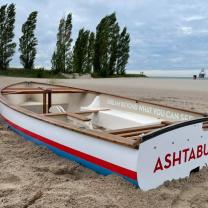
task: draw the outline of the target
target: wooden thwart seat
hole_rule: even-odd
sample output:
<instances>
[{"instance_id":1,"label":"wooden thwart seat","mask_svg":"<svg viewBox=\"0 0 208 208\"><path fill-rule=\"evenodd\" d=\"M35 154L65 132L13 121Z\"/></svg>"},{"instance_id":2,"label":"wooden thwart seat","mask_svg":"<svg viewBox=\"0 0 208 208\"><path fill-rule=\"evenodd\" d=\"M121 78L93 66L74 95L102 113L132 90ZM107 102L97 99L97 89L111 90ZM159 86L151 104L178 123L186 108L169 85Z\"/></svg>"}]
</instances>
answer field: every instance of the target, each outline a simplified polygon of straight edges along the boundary
<instances>
[{"instance_id":1,"label":"wooden thwart seat","mask_svg":"<svg viewBox=\"0 0 208 208\"><path fill-rule=\"evenodd\" d=\"M128 138L122 137L118 135L115 135L109 134L105 132L100 132L92 131L92 134L97 138L103 139L107 141L114 142L112 143L120 144L133 148L137 148L140 142L140 138ZM72 117L82 121L89 121L92 119L85 117L87 116L83 116L76 113L69 113L65 112L67 113L54 113L42 114L43 116L50 117L64 115Z\"/></svg>"},{"instance_id":2,"label":"wooden thwart seat","mask_svg":"<svg viewBox=\"0 0 208 208\"><path fill-rule=\"evenodd\" d=\"M126 133L130 133L140 131L147 130L151 130L159 128L166 126L166 124L158 123L160 124L149 125L137 127L127 128L112 130L106 131L109 133L116 135L118 135Z\"/></svg>"},{"instance_id":3,"label":"wooden thwart seat","mask_svg":"<svg viewBox=\"0 0 208 208\"><path fill-rule=\"evenodd\" d=\"M151 129L146 129L148 130L143 130L139 131L131 132L119 134L118 135L123 137L127 137L128 138L129 137L138 136L142 134L148 133L153 130Z\"/></svg>"},{"instance_id":4,"label":"wooden thwart seat","mask_svg":"<svg viewBox=\"0 0 208 208\"><path fill-rule=\"evenodd\" d=\"M81 121L85 121L83 122L88 121L89 121L92 119L85 116L74 113L64 112L62 113L50 113L44 114L42 115L49 116L59 116L64 115L77 119Z\"/></svg>"}]
</instances>

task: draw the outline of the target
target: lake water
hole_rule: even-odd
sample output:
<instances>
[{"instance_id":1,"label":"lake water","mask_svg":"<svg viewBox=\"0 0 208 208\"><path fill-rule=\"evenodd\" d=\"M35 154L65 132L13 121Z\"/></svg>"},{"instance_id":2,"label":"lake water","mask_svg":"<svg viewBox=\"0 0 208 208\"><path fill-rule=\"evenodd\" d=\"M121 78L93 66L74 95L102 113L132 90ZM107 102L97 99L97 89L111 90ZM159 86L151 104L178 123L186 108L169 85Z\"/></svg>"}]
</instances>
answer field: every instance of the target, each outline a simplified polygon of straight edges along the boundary
<instances>
[{"instance_id":1,"label":"lake water","mask_svg":"<svg viewBox=\"0 0 208 208\"><path fill-rule=\"evenodd\" d=\"M184 69L178 70L180 69L174 70L160 70L154 69L156 70L127 70L127 73L136 73L138 74L142 72L149 77L160 78L169 78L173 79L174 78L189 79L193 79L193 75L197 75L198 76L201 70L199 69ZM208 75L207 73L206 79L208 79ZM208 69L207 72L208 74ZM206 73L206 70L205 71Z\"/></svg>"}]
</instances>

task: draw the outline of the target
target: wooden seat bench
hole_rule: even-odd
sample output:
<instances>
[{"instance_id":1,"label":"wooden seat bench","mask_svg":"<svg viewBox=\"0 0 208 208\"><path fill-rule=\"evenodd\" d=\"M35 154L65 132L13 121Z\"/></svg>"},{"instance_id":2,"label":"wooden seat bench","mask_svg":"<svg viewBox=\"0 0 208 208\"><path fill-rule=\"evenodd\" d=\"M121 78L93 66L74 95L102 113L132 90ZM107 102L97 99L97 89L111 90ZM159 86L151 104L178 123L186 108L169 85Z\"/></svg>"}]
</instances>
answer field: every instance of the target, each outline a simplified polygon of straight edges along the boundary
<instances>
[{"instance_id":1,"label":"wooden seat bench","mask_svg":"<svg viewBox=\"0 0 208 208\"><path fill-rule=\"evenodd\" d=\"M64 112L62 113L52 113L42 114L45 116L62 116L63 115L71 117L79 120L82 121L87 122L85 121L89 121L92 119L85 116L74 113Z\"/></svg>"},{"instance_id":2,"label":"wooden seat bench","mask_svg":"<svg viewBox=\"0 0 208 208\"><path fill-rule=\"evenodd\" d=\"M166 124L159 123L159 124L150 125L135 127L127 128L112 130L106 131L111 134L118 135L126 133L139 132L137 131L151 130L159 128L166 126Z\"/></svg>"}]
</instances>

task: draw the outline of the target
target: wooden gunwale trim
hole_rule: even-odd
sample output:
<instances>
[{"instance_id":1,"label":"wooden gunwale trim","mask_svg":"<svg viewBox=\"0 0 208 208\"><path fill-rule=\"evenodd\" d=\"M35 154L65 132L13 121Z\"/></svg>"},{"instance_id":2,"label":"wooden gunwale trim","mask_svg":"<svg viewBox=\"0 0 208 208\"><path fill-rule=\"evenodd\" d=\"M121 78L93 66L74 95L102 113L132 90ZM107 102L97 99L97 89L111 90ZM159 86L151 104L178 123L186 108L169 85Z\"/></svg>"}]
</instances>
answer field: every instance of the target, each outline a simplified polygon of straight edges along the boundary
<instances>
[{"instance_id":1,"label":"wooden gunwale trim","mask_svg":"<svg viewBox=\"0 0 208 208\"><path fill-rule=\"evenodd\" d=\"M134 101L137 103L143 103L147 104L154 105L166 108L171 108L169 109L177 110L185 112L199 115L205 117L207 117L208 115L207 113L201 112L190 110L185 109L177 107L175 107L167 105L157 103L149 101L140 100L127 97L118 95L105 92L98 91L94 90L80 88L76 87L68 86L53 84L42 83L40 82L31 81L26 83L40 84L45 85L50 85L58 87L66 87L80 90L84 90L84 91L93 93L106 95L113 96L115 97L129 100ZM21 82L24 83L26 82ZM15 83L18 84L20 83Z\"/></svg>"},{"instance_id":2,"label":"wooden gunwale trim","mask_svg":"<svg viewBox=\"0 0 208 208\"><path fill-rule=\"evenodd\" d=\"M36 88L32 89L28 89L24 88L26 89L12 90L10 90L6 89L2 90L2 94L30 94L41 94L46 92L49 93L49 92L52 93L82 93L86 92L84 90L68 89L52 89L50 88L46 89Z\"/></svg>"},{"instance_id":3,"label":"wooden gunwale trim","mask_svg":"<svg viewBox=\"0 0 208 208\"><path fill-rule=\"evenodd\" d=\"M53 125L66 129L92 137L114 143L120 145L135 149L139 147L137 147L137 143L135 140L131 139L127 139L116 135L112 135L104 132L99 132L88 129L87 130L83 129L81 129L71 124L66 124L65 122L59 121L59 123L55 120L47 118L47 116L36 114L30 111L14 105L8 102L1 94L0 97L0 102L1 102L8 107L14 110L27 116L29 116L39 120L43 122L46 122Z\"/></svg>"},{"instance_id":4,"label":"wooden gunwale trim","mask_svg":"<svg viewBox=\"0 0 208 208\"><path fill-rule=\"evenodd\" d=\"M185 109L177 107L175 107L167 105L157 103L148 101L140 100L127 97L114 94L104 92L93 90L80 88L71 86L67 86L54 84L45 83L32 81L22 81L24 82L20 82L12 84L9 85L4 88L2 88L2 90L7 88L10 87L20 84L30 83L33 84L38 84L52 86L59 87L70 88L80 90L82 90L86 92L89 92L97 94L97 93L100 94L112 96L119 98L125 99L129 100L134 101L137 103L142 103L146 104L155 105L160 107L169 108L175 110L177 110L185 112L199 115L203 117L207 117L208 115L207 113L201 112L190 110Z\"/></svg>"},{"instance_id":5,"label":"wooden gunwale trim","mask_svg":"<svg viewBox=\"0 0 208 208\"><path fill-rule=\"evenodd\" d=\"M0 101L10 108L26 115L51 124L80 133L82 133L86 135L91 136L111 142L117 143L118 144L127 146L133 148L138 148L138 141L126 139L117 135L113 135L107 132L98 132L91 130L85 130L77 128L76 126L70 125L60 121L59 121L58 125L55 121L50 120L46 117L39 115L27 110L20 107L14 106L14 105L10 103L4 98L2 94L2 90L6 89L6 88L14 86L20 84L24 84L28 83L45 85L52 86L63 87L67 87L62 85L54 85L45 83L30 81L31 82L22 81L24 82L20 82L8 85L0 90L1 93L0 97ZM108 93L102 93L102 92L85 89L78 88L74 87L69 87L67 86L69 88L84 90L85 92L89 92L97 94L97 93L112 96L129 100L137 102L149 104L173 109L191 113L203 116L207 116L207 114L183 109L155 103L153 102L142 101L134 99L116 95ZM109 136L111 136L110 138L109 140Z\"/></svg>"}]
</instances>

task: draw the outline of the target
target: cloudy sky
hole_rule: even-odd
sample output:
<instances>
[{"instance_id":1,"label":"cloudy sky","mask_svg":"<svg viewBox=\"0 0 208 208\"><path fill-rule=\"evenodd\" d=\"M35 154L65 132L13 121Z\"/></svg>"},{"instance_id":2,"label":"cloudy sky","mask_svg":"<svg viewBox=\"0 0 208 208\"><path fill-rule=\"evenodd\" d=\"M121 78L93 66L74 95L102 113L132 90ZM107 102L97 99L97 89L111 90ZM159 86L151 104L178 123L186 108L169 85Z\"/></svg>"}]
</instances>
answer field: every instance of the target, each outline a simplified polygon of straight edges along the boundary
<instances>
[{"instance_id":1,"label":"cloudy sky","mask_svg":"<svg viewBox=\"0 0 208 208\"><path fill-rule=\"evenodd\" d=\"M15 39L17 43L21 33L21 26L25 21L30 12L37 10L39 13L36 34L39 42L36 62L36 66L50 67L50 61L56 42L56 36L58 24L61 17L66 16L70 11L73 15L73 39L76 39L79 29L83 27L95 31L96 26L102 17L115 11L117 14L118 21L121 27L126 26L131 36L131 52L128 66L128 70L161 69L197 69L208 65L208 0L175 0L173 1L167 0L78 0L14 0L0 0L0 5L8 3L16 3L16 16ZM16 66L20 66L18 52L17 52L11 65Z\"/></svg>"}]
</instances>

